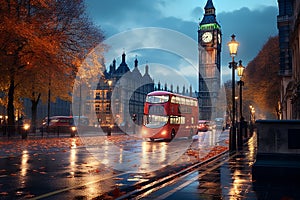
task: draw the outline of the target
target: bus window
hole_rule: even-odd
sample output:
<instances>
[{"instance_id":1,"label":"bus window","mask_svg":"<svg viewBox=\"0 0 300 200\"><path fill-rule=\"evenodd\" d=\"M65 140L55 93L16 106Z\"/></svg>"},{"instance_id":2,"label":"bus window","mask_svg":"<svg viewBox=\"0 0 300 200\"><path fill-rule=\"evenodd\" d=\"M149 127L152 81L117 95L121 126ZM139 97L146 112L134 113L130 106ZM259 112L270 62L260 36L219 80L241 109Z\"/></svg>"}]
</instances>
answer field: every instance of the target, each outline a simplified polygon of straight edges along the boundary
<instances>
[{"instance_id":1,"label":"bus window","mask_svg":"<svg viewBox=\"0 0 300 200\"><path fill-rule=\"evenodd\" d=\"M194 106L198 106L198 101L194 101Z\"/></svg>"},{"instance_id":2,"label":"bus window","mask_svg":"<svg viewBox=\"0 0 300 200\"><path fill-rule=\"evenodd\" d=\"M149 108L148 114L152 115L156 114L154 115L164 115L164 110L165 110L164 106L160 105L150 105Z\"/></svg>"},{"instance_id":3,"label":"bus window","mask_svg":"<svg viewBox=\"0 0 300 200\"><path fill-rule=\"evenodd\" d=\"M185 117L179 116L170 116L170 124L185 124Z\"/></svg>"},{"instance_id":4,"label":"bus window","mask_svg":"<svg viewBox=\"0 0 300 200\"><path fill-rule=\"evenodd\" d=\"M176 116L171 116L170 119L170 124L179 124L178 121L178 117Z\"/></svg>"},{"instance_id":5,"label":"bus window","mask_svg":"<svg viewBox=\"0 0 300 200\"><path fill-rule=\"evenodd\" d=\"M146 101L146 102L151 103L163 103L168 102L169 98L169 96L167 95L163 95L159 96L147 96Z\"/></svg>"},{"instance_id":6,"label":"bus window","mask_svg":"<svg viewBox=\"0 0 300 200\"><path fill-rule=\"evenodd\" d=\"M173 96L172 95L171 102L171 103L175 103L178 104L179 102L179 97Z\"/></svg>"},{"instance_id":7,"label":"bus window","mask_svg":"<svg viewBox=\"0 0 300 200\"><path fill-rule=\"evenodd\" d=\"M192 113L192 108L189 106L184 105L180 105L179 110L180 113Z\"/></svg>"},{"instance_id":8,"label":"bus window","mask_svg":"<svg viewBox=\"0 0 300 200\"><path fill-rule=\"evenodd\" d=\"M178 97L179 103L180 104L182 105L183 103L183 98L182 97Z\"/></svg>"},{"instance_id":9,"label":"bus window","mask_svg":"<svg viewBox=\"0 0 300 200\"><path fill-rule=\"evenodd\" d=\"M191 105L191 100L190 99L186 99L186 105L190 105L189 106Z\"/></svg>"},{"instance_id":10,"label":"bus window","mask_svg":"<svg viewBox=\"0 0 300 200\"><path fill-rule=\"evenodd\" d=\"M150 115L146 116L146 118L145 122L146 122L145 126L149 128L158 128L163 126L167 123L168 119L168 117L166 116Z\"/></svg>"}]
</instances>

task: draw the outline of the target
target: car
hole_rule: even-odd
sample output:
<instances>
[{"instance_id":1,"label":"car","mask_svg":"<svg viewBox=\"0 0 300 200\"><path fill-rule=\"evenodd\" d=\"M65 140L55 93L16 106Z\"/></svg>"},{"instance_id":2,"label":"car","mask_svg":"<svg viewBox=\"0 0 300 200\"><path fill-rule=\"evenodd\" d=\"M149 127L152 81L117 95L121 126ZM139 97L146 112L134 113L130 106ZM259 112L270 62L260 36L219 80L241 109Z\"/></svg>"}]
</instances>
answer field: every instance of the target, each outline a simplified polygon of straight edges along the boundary
<instances>
[{"instance_id":1,"label":"car","mask_svg":"<svg viewBox=\"0 0 300 200\"><path fill-rule=\"evenodd\" d=\"M215 120L216 128L219 129L225 129L226 125L223 118L216 118Z\"/></svg>"},{"instance_id":2,"label":"car","mask_svg":"<svg viewBox=\"0 0 300 200\"><path fill-rule=\"evenodd\" d=\"M210 130L210 128L209 121L205 120L199 120L198 123L198 132L205 132L209 130Z\"/></svg>"},{"instance_id":3,"label":"car","mask_svg":"<svg viewBox=\"0 0 300 200\"><path fill-rule=\"evenodd\" d=\"M70 136L75 136L75 134L77 131L77 129L75 125L74 120L72 116L53 116L49 118L49 127L48 124L48 119L47 117L43 120L42 125L40 128L40 131L43 132L48 131L48 132L63 133L69 133L72 135Z\"/></svg>"}]
</instances>

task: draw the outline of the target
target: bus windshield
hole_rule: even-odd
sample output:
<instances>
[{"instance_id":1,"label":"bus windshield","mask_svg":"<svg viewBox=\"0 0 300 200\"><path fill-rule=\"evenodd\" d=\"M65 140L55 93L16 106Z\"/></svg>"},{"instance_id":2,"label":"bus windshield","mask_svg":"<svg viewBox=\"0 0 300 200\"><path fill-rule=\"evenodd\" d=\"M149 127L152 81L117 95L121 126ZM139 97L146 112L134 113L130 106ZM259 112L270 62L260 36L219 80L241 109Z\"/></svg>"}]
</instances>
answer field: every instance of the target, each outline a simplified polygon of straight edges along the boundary
<instances>
[{"instance_id":1,"label":"bus windshield","mask_svg":"<svg viewBox=\"0 0 300 200\"><path fill-rule=\"evenodd\" d=\"M146 101L146 102L151 103L164 103L169 101L169 96L167 95L160 95L158 96L147 96Z\"/></svg>"},{"instance_id":2,"label":"bus windshield","mask_svg":"<svg viewBox=\"0 0 300 200\"><path fill-rule=\"evenodd\" d=\"M168 121L168 116L164 116L152 115L145 115L145 126L149 128L159 128L165 125Z\"/></svg>"}]
</instances>

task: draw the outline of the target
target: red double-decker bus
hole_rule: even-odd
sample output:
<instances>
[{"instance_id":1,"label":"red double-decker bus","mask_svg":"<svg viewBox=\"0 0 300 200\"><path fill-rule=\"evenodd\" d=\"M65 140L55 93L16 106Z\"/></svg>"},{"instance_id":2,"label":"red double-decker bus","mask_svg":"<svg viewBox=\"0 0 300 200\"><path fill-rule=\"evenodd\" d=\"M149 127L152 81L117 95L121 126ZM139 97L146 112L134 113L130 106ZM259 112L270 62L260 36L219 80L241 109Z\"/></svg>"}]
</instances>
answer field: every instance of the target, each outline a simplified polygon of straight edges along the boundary
<instances>
[{"instance_id":1,"label":"red double-decker bus","mask_svg":"<svg viewBox=\"0 0 300 200\"><path fill-rule=\"evenodd\" d=\"M181 95L165 91L154 91L147 95L145 104L144 109L144 121L142 129L142 138L149 138L152 142L155 139L165 139L171 141L175 137L191 137L197 133L198 111L198 102L196 98Z\"/></svg>"}]
</instances>

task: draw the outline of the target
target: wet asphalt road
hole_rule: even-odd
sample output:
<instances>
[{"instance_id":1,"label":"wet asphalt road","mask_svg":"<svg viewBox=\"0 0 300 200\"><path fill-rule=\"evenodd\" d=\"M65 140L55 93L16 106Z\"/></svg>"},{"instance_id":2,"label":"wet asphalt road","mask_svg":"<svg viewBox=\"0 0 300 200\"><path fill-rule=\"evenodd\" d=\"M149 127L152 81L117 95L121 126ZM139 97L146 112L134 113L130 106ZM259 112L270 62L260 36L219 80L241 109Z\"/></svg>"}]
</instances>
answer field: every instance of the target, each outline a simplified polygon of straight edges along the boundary
<instances>
[{"instance_id":1,"label":"wet asphalt road","mask_svg":"<svg viewBox=\"0 0 300 200\"><path fill-rule=\"evenodd\" d=\"M42 195L53 197L55 193L65 196L69 199L77 198L78 196L93 197L101 194L103 191L110 190L110 188L104 188L109 184L95 184L98 188L80 186L89 183L96 182L106 177L113 176L113 173L100 163L95 160L84 148L71 148L70 150L60 149L53 149L50 151L42 151L35 152L23 150L21 155L5 157L0 159L1 199L28 198L38 197ZM60 190L64 189L68 189L70 188L75 188L65 193Z\"/></svg>"},{"instance_id":2,"label":"wet asphalt road","mask_svg":"<svg viewBox=\"0 0 300 200\"><path fill-rule=\"evenodd\" d=\"M201 156L204 158L209 151L209 148L213 146L221 139L223 140L227 138L227 133L220 137L209 132L199 134L197 140L178 139L171 144L164 142L148 142L133 137L117 135L112 137L98 136L67 138L69 137L30 138L26 140L1 138L0 143L1 147L0 154L0 199L91 199L100 196L109 191L129 185L132 185L140 181L147 181L149 177L157 176L161 172L155 171L169 165L173 166L197 162L198 157L194 155L188 155L184 153L191 144L197 151L201 148Z\"/></svg>"}]
</instances>

